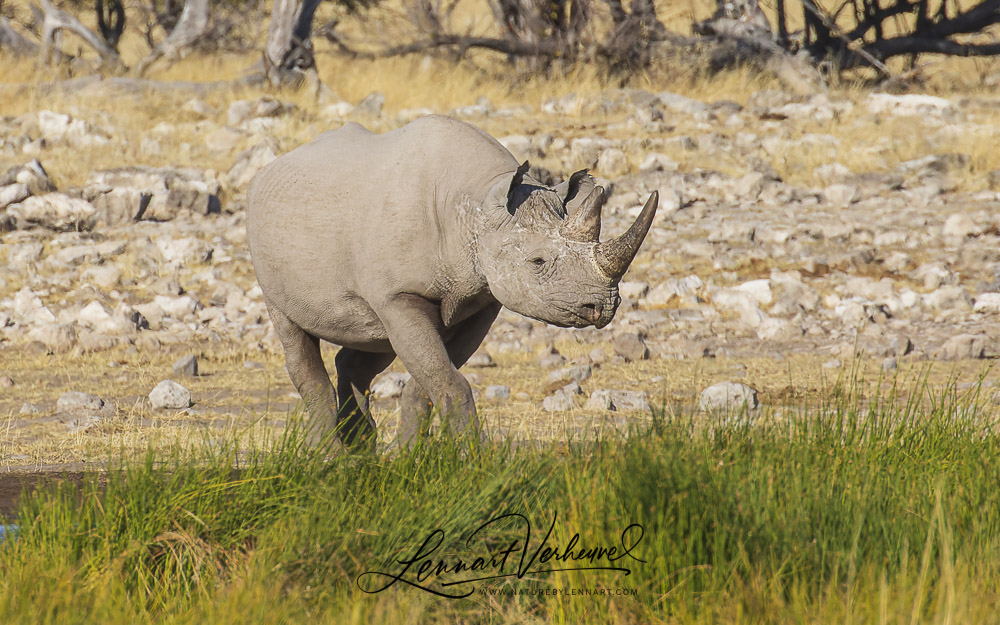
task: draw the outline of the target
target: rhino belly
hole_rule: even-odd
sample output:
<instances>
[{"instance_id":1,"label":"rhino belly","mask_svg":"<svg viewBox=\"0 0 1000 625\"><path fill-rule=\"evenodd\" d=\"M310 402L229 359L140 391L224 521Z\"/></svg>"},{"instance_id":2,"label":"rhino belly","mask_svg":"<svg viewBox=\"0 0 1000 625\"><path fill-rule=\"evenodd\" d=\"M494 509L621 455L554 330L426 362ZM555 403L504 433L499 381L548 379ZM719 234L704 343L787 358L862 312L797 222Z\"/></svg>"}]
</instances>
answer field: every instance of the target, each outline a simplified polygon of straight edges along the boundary
<instances>
[{"instance_id":1,"label":"rhino belly","mask_svg":"<svg viewBox=\"0 0 1000 625\"><path fill-rule=\"evenodd\" d=\"M284 314L308 334L333 344L369 352L387 352L392 351L385 328L379 318L363 300L354 297L338 298L334 301L323 299L315 300L292 298L285 298Z\"/></svg>"},{"instance_id":2,"label":"rhino belly","mask_svg":"<svg viewBox=\"0 0 1000 625\"><path fill-rule=\"evenodd\" d=\"M354 293L349 282L341 279L336 268L318 271L306 262L270 262L267 254L260 253L255 259L258 281L270 308L277 309L308 334L334 344L364 351L383 352L391 350L386 331L380 319L364 299Z\"/></svg>"}]
</instances>

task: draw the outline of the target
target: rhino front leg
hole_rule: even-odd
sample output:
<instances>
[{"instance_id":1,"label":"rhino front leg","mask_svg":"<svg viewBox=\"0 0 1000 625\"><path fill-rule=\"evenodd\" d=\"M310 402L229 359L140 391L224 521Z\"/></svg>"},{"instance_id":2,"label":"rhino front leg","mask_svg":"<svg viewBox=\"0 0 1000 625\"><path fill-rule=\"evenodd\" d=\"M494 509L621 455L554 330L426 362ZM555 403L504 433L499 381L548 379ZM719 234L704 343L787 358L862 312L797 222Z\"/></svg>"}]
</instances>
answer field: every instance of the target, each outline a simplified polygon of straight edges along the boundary
<instances>
[{"instance_id":1,"label":"rhino front leg","mask_svg":"<svg viewBox=\"0 0 1000 625\"><path fill-rule=\"evenodd\" d=\"M338 418L338 433L345 444L356 449L373 449L376 438L376 425L370 413L367 393L374 377L388 367L396 357L394 353L385 354L365 352L343 347L338 353L335 361L337 373L337 395L339 399Z\"/></svg>"},{"instance_id":2,"label":"rhino front leg","mask_svg":"<svg viewBox=\"0 0 1000 625\"><path fill-rule=\"evenodd\" d=\"M400 418L396 441L396 445L400 447L412 445L419 438L427 436L431 422L432 400L426 390L412 378L405 384L400 401Z\"/></svg>"},{"instance_id":3,"label":"rhino front leg","mask_svg":"<svg viewBox=\"0 0 1000 625\"><path fill-rule=\"evenodd\" d=\"M274 306L267 302L269 314L285 352L287 369L290 378L297 391L306 404L310 416L307 439L312 444L319 442L325 434L336 426L337 420L333 408L336 403L336 396L320 352L319 339L305 332Z\"/></svg>"},{"instance_id":4,"label":"rhino front leg","mask_svg":"<svg viewBox=\"0 0 1000 625\"><path fill-rule=\"evenodd\" d=\"M460 368L480 346L501 308L497 302L462 322L452 330L452 335L446 344L448 357L455 369ZM418 436L425 436L429 428L432 405L431 396L415 379L411 379L406 385L400 402L401 406L400 426L397 436L397 442L400 446L413 444ZM451 423L452 430L464 429L466 423ZM478 421L473 413L472 426L478 428Z\"/></svg>"},{"instance_id":5,"label":"rhino front leg","mask_svg":"<svg viewBox=\"0 0 1000 625\"><path fill-rule=\"evenodd\" d=\"M463 432L470 427L477 428L478 424L471 387L452 362L443 338L444 329L438 305L418 296L405 294L396 296L385 305L379 314L394 350L412 377L410 384L414 383L420 386L439 409L442 415L448 415L448 422L454 434Z\"/></svg>"}]
</instances>

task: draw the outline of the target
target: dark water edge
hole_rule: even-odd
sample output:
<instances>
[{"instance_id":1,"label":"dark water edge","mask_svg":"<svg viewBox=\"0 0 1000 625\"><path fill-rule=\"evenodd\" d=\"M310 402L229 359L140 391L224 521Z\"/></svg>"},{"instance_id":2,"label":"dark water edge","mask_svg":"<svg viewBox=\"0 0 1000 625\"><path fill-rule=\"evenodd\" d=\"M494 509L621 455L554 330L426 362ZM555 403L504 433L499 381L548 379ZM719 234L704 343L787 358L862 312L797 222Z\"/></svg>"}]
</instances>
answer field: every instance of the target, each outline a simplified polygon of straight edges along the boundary
<instances>
[{"instance_id":1,"label":"dark water edge","mask_svg":"<svg viewBox=\"0 0 1000 625\"><path fill-rule=\"evenodd\" d=\"M81 490L88 477L97 475L104 472L57 469L27 472L10 472L0 473L0 521L9 523L15 521L15 516L20 498L24 493L35 491L39 486L49 484L69 483Z\"/></svg>"}]
</instances>

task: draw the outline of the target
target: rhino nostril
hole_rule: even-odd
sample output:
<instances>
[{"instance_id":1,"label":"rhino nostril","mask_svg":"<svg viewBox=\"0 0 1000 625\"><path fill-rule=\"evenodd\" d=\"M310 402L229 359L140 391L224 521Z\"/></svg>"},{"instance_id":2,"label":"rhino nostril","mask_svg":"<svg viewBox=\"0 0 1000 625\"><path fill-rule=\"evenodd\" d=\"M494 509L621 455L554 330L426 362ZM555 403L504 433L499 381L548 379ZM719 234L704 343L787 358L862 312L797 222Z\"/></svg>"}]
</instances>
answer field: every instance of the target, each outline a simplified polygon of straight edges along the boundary
<instances>
[{"instance_id":1,"label":"rhino nostril","mask_svg":"<svg viewBox=\"0 0 1000 625\"><path fill-rule=\"evenodd\" d=\"M587 303L582 305L582 311L584 317L590 320L595 321L599 319L601 315L601 310L599 306L591 303Z\"/></svg>"}]
</instances>

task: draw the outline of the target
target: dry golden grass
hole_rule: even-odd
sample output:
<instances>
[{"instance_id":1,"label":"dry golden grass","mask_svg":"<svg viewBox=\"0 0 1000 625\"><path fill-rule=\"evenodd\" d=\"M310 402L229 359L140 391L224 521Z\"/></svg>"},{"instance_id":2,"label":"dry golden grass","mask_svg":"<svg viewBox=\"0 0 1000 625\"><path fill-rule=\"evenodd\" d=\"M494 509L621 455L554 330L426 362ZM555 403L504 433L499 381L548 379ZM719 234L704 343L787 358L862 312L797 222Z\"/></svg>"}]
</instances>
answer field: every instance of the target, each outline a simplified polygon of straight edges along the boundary
<instances>
[{"instance_id":1,"label":"dry golden grass","mask_svg":"<svg viewBox=\"0 0 1000 625\"><path fill-rule=\"evenodd\" d=\"M930 154L954 152L970 154L969 167L954 173L960 189L977 190L985 187L987 173L1000 168L1000 153L993 148L1000 123L1000 110L978 109L970 118L973 125L944 130L932 127L913 133L914 119L872 115L862 103L868 93L855 84L844 84L830 95L857 103L853 111L829 121L801 119L767 125L712 125L711 131L732 137L743 131L797 138L807 135L831 135L837 145L792 142L783 152L767 155L786 182L810 187L823 184L812 174L817 166L834 162L847 163L854 172L888 171L901 162ZM263 139L259 134L244 134L231 149L211 149L214 130L206 132L198 117L183 108L191 97L187 92L138 94L110 99L95 92L71 95L52 92L0 90L0 109L8 116L44 110L66 112L116 128L120 139L88 150L84 159L78 149L56 147L45 152L44 163L59 186L82 186L91 170L118 167L125 163L158 166L194 166L226 171L239 151ZM607 92L610 87L593 67L577 68L563 75L527 78L516 82L480 72L473 63L454 64L449 60L413 57L363 61L324 56L320 61L321 77L340 99L355 103L376 90L386 96L386 117L366 122L380 132L401 124L408 109L446 112L485 97L497 108L527 106L537 111L544 100L575 93L585 98ZM495 136L544 132L569 140L581 135L640 140L648 137L640 126L627 124L627 111L616 114L581 114L555 118L538 114L512 118L492 117L476 121ZM630 86L655 92L669 90L705 101L732 100L745 105L751 93L778 86L767 77L747 70L728 72L709 78L666 72L651 72L632 77ZM283 119L272 133L287 150L342 122L323 114L325 105L303 92L278 94L283 100L295 103L301 113ZM220 57L185 59L154 78L203 82L233 78L252 62L251 57ZM740 156L668 148L667 155L678 162L683 172L702 167L737 176L748 171ZM224 89L209 92L201 98L217 112L207 120L225 126L227 106L234 101L268 94L261 89ZM662 134L663 138L705 132L682 124ZM0 61L5 67L31 75L32 63ZM955 81L951 95L980 92L978 87ZM555 155L537 162L559 173L565 168ZM645 152L629 153L629 171L637 171ZM155 138L159 149L149 152L142 147L144 139ZM153 131L158 124L168 124L163 132ZM572 163L573 167L585 167L592 163ZM962 76L956 65L953 76Z\"/></svg>"},{"instance_id":2,"label":"dry golden grass","mask_svg":"<svg viewBox=\"0 0 1000 625\"><path fill-rule=\"evenodd\" d=\"M712 132L733 137L741 132L755 132L762 138L772 135L793 139L813 135L833 137L835 143L791 141L778 152L765 154L786 183L805 186L821 186L823 181L814 176L815 167L840 161L856 173L888 171L904 161L932 154L963 153L971 156L968 166L953 173L959 189L982 190L987 184L986 174L1000 168L1000 152L993 149L1000 126L1000 110L977 111L972 124L913 132L914 119L871 115L863 105L863 94L853 89L837 94L857 103L853 111L828 122L806 119L761 126L755 124L731 126L713 124ZM114 102L114 116L106 116L123 140L87 149L87 158L81 158L80 150L67 146L46 150L43 162L59 187L83 186L90 171L137 163L155 166L190 166L226 171L239 151L264 139L254 132L238 136L233 148L213 149L210 141L219 130L206 130L184 107L188 96L149 94ZM447 72L421 68L421 63L411 58L349 63L338 58L323 69L341 99L356 102L375 90L385 94L388 117L367 124L382 132L403 122L391 113L422 108L442 113L485 96L497 107L528 105L536 110L545 99L573 93L584 95L602 90L591 69L558 80L529 79L514 92L500 83L487 81L458 65ZM569 141L578 136L643 139L647 136L640 126L625 124L627 113L568 117L490 118L477 122L493 135L548 133ZM271 134L288 150L341 123L322 114L323 107L306 94L281 94L282 99L295 103L302 113L283 119ZM0 107L11 116L40 110L66 112L97 121L110 104L96 96L76 97L53 94L28 98L0 97ZM742 157L721 152L689 151L678 148L656 149L678 162L682 171L711 168L736 177L749 171ZM745 102L748 95L767 83L748 72L734 72L687 91L691 96L706 100L731 99ZM244 89L213 92L203 99L218 112L211 120L222 127L229 102L266 95L264 91ZM558 173L566 169L557 154L536 161ZM664 138L705 132L682 124L660 136ZM646 153L640 150L628 154L629 172L636 172ZM143 139L156 139L156 151L144 150ZM648 80L650 90L666 90L670 86ZM573 168L592 166L590 162L570 163ZM158 124L170 124L163 132L153 131ZM430 66L447 63L435 60ZM0 165L13 166L14 160Z\"/></svg>"}]
</instances>

